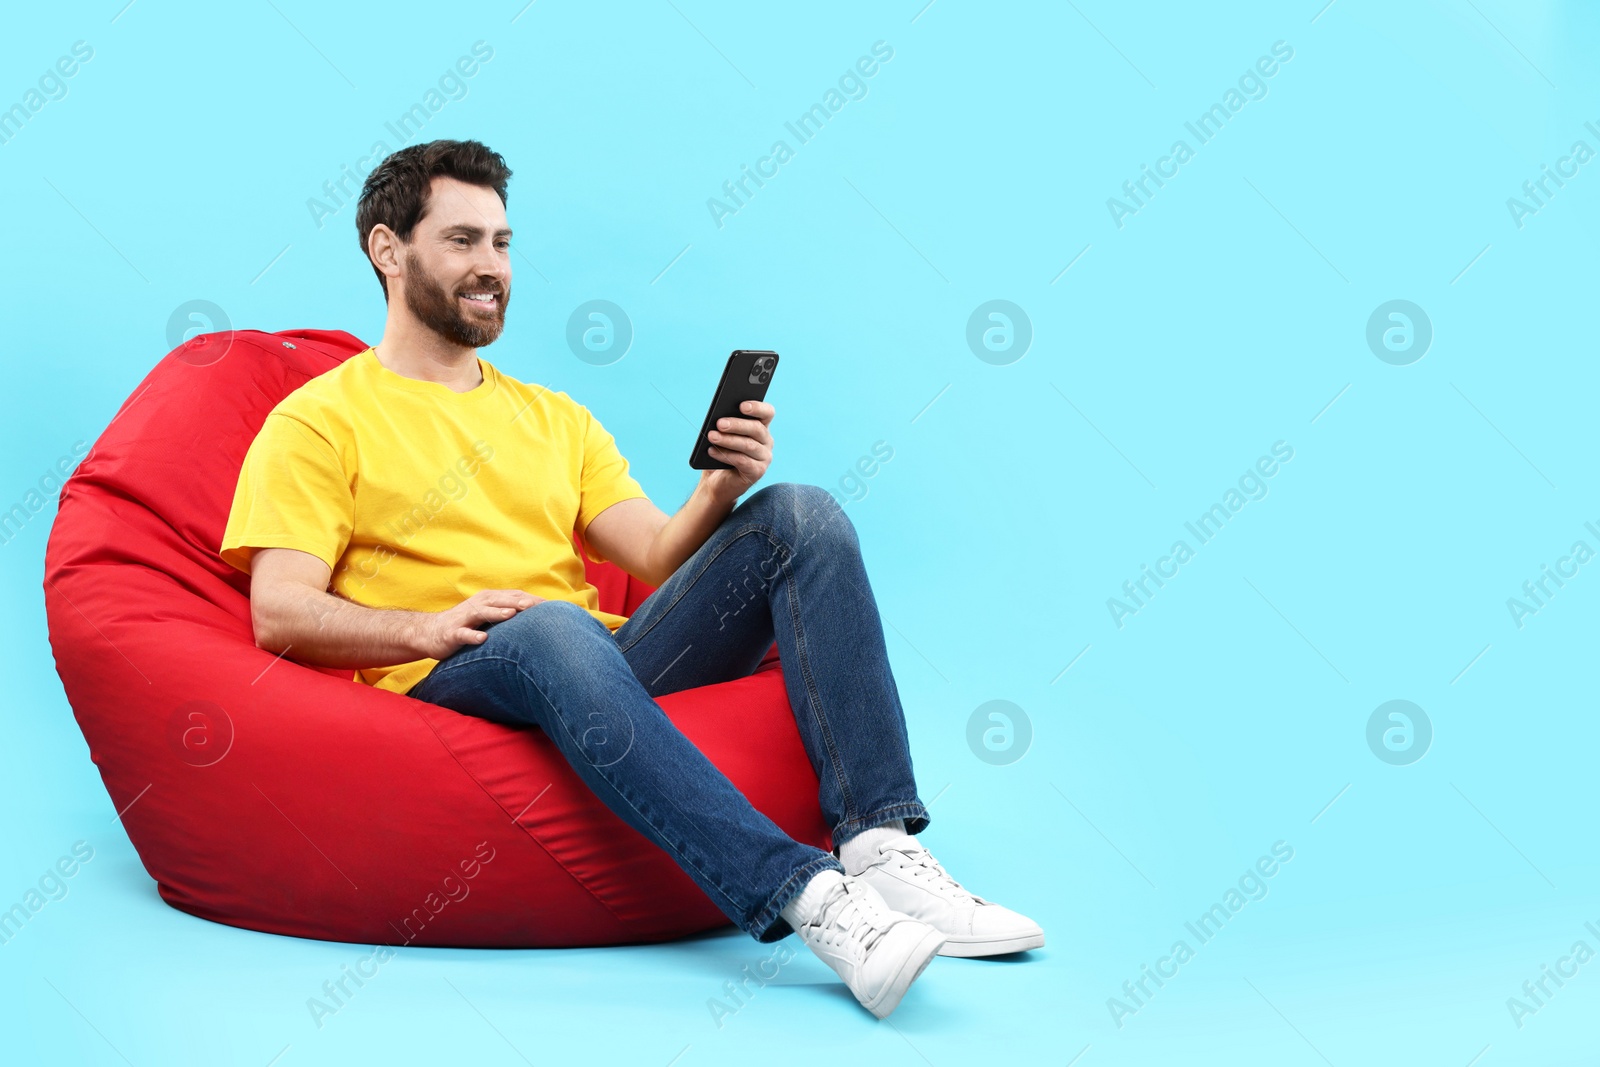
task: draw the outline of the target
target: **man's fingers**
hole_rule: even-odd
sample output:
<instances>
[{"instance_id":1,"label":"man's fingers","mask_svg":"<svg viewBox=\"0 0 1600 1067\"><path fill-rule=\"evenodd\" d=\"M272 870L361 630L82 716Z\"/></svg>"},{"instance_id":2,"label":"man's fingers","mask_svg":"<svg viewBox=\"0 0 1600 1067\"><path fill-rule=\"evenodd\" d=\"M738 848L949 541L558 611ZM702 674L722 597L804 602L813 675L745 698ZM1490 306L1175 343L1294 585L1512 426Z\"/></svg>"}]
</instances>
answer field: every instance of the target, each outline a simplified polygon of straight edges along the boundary
<instances>
[{"instance_id":1,"label":"man's fingers","mask_svg":"<svg viewBox=\"0 0 1600 1067\"><path fill-rule=\"evenodd\" d=\"M743 474L752 475L759 475L762 465L760 461L742 452L737 452L712 446L709 451L715 458L732 465Z\"/></svg>"},{"instance_id":2,"label":"man's fingers","mask_svg":"<svg viewBox=\"0 0 1600 1067\"><path fill-rule=\"evenodd\" d=\"M736 436L728 434L720 434L714 431L710 438L711 446L739 452L761 458L761 454L768 446L767 442L746 436Z\"/></svg>"},{"instance_id":3,"label":"man's fingers","mask_svg":"<svg viewBox=\"0 0 1600 1067\"><path fill-rule=\"evenodd\" d=\"M521 591L509 590L507 591L490 591L479 595L476 601L467 602L468 611L475 622L496 621L507 619L545 599Z\"/></svg>"},{"instance_id":4,"label":"man's fingers","mask_svg":"<svg viewBox=\"0 0 1600 1067\"><path fill-rule=\"evenodd\" d=\"M769 423L775 417L775 410L772 404L762 401L746 401L741 406L741 412L754 418L759 418Z\"/></svg>"},{"instance_id":5,"label":"man's fingers","mask_svg":"<svg viewBox=\"0 0 1600 1067\"><path fill-rule=\"evenodd\" d=\"M526 608L543 599L519 590L491 590L480 594L478 599L481 604L497 609L502 608Z\"/></svg>"},{"instance_id":6,"label":"man's fingers","mask_svg":"<svg viewBox=\"0 0 1600 1067\"><path fill-rule=\"evenodd\" d=\"M771 439L766 423L754 419L742 418L719 419L714 429L727 436L741 435L761 440Z\"/></svg>"}]
</instances>

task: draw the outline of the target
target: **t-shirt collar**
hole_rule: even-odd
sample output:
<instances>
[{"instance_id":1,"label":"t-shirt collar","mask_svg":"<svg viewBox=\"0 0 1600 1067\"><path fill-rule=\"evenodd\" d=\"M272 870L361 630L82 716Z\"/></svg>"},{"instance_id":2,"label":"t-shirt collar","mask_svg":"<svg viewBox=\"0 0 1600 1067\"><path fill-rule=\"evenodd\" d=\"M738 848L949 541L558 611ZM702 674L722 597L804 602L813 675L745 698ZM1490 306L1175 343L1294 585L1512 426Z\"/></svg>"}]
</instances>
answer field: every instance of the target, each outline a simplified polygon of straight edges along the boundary
<instances>
[{"instance_id":1,"label":"t-shirt collar","mask_svg":"<svg viewBox=\"0 0 1600 1067\"><path fill-rule=\"evenodd\" d=\"M374 348L369 347L358 357L370 361L370 368L376 379L388 386L412 392L430 394L447 401L460 402L470 402L480 400L494 393L499 386L499 376L492 364L480 356L478 360L483 380L479 385L465 392L458 392L442 383L413 378L400 374L385 366L377 357Z\"/></svg>"}]
</instances>

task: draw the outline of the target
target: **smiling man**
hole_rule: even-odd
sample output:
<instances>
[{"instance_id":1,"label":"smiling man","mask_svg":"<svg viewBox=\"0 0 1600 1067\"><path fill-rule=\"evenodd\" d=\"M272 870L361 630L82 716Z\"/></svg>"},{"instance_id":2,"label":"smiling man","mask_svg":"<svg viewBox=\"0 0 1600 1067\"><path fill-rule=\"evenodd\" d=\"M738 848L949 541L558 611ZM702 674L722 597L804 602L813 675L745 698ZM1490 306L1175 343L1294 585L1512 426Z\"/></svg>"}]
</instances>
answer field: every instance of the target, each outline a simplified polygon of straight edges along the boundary
<instances>
[{"instance_id":1,"label":"smiling man","mask_svg":"<svg viewBox=\"0 0 1600 1067\"><path fill-rule=\"evenodd\" d=\"M356 215L362 247L386 295L387 315L382 341L290 393L269 413L244 462L219 552L250 578L256 644L305 663L357 670L360 681L488 720L544 730L589 788L621 818L670 855L736 925L762 943L796 932L877 1017L887 1016L934 955L986 956L1042 946L1043 932L1027 918L973 894L951 878L914 836L930 822L913 778L906 728L855 530L829 492L811 484L773 483L737 502L765 473L772 459L774 407L756 401L711 433L712 455L732 466L704 472L687 502L670 517L651 503L601 423L568 395L510 378L476 353L500 337L511 295L510 226L504 209L510 172L501 156L476 141L431 141L394 152L367 177ZM751 803L664 715L654 697L751 674L776 639L798 731L820 780L820 802L838 848L834 855L793 840ZM595 562L611 561L656 589L629 618L601 611L572 536Z\"/></svg>"}]
</instances>

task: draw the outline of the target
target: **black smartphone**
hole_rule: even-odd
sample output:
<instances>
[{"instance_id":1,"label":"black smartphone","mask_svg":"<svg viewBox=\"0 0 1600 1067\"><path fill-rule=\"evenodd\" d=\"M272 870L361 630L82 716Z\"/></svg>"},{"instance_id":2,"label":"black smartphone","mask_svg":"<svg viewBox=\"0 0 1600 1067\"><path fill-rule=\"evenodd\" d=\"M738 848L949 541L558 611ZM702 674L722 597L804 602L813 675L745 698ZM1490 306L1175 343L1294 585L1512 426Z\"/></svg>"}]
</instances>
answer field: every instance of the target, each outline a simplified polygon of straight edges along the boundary
<instances>
[{"instance_id":1,"label":"black smartphone","mask_svg":"<svg viewBox=\"0 0 1600 1067\"><path fill-rule=\"evenodd\" d=\"M763 400L779 358L777 353L764 350L734 350L728 359L690 458L690 467L697 470L720 469L733 469L733 465L711 457L708 451L710 444L708 433L715 428L719 419L730 417L749 417L740 410L744 401Z\"/></svg>"}]
</instances>

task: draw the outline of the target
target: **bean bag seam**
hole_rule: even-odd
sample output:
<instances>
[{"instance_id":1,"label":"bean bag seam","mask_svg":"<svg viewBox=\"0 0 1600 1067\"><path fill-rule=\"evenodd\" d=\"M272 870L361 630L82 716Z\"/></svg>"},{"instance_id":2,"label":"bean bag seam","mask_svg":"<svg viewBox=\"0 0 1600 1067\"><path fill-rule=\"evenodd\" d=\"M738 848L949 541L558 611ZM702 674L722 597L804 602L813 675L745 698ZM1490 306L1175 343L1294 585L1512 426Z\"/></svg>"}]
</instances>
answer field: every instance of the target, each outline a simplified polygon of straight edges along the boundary
<instances>
[{"instance_id":1,"label":"bean bag seam","mask_svg":"<svg viewBox=\"0 0 1600 1067\"><path fill-rule=\"evenodd\" d=\"M462 763L458 756L444 739L426 714L413 708L413 713L423 722L434 735L444 750L468 778L482 790L487 797L508 816L513 825L520 830L578 885L610 914L621 930L628 931L629 925L617 912L558 857L526 826L517 821L488 787ZM417 698L406 698L416 703L427 703Z\"/></svg>"}]
</instances>

